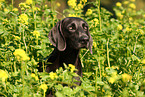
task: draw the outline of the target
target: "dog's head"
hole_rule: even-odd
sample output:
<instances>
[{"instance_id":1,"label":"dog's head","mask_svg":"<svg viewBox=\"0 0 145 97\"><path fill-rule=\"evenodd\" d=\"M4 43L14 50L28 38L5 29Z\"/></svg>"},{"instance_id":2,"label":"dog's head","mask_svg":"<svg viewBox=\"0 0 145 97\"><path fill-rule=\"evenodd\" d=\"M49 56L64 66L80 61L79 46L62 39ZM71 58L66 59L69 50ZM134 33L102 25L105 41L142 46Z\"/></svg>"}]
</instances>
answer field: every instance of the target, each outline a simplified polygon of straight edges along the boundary
<instances>
[{"instance_id":1,"label":"dog's head","mask_svg":"<svg viewBox=\"0 0 145 97\"><path fill-rule=\"evenodd\" d=\"M75 17L68 17L58 22L55 26L56 27L53 27L49 33L48 38L49 36L50 41L53 45L53 46L57 47L59 51L63 51L67 48L65 47L68 46L75 49L85 48L89 48L89 49L92 54L92 43L93 41L91 36L89 32L89 28L88 25L83 19Z\"/></svg>"}]
</instances>

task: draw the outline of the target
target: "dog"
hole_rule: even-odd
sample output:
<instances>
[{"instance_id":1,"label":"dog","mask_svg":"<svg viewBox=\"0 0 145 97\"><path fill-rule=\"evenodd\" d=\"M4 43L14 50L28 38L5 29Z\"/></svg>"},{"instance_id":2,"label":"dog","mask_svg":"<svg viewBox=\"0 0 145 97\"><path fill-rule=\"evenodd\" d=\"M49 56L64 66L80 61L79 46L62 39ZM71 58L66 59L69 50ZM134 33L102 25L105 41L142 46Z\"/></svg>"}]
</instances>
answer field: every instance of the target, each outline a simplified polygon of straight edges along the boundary
<instances>
[{"instance_id":1,"label":"dog","mask_svg":"<svg viewBox=\"0 0 145 97\"><path fill-rule=\"evenodd\" d=\"M49 64L46 68L46 72L51 72L51 71L55 72L59 67L63 67L64 69L63 63L67 64L65 65L72 64L76 67L77 70L76 73L80 76L82 76L82 67L79 55L80 49L83 48L89 49L92 54L92 43L93 41L91 36L89 32L89 27L87 23L87 22L80 18L76 17L67 17L60 21L53 27L49 33L48 37L50 41L55 48L51 54L49 56L47 60L47 62L51 63L53 64ZM80 80L78 76L77 80ZM81 82L76 83L79 85L80 83Z\"/></svg>"}]
</instances>

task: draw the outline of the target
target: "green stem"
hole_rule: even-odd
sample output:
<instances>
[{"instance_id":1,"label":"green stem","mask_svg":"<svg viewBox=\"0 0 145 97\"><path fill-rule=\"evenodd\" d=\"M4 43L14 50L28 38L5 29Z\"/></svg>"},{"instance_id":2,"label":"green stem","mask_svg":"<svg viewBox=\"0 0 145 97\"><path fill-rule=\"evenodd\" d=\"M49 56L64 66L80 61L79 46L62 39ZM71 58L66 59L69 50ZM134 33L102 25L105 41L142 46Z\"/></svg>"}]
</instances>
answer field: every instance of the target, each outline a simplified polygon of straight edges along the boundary
<instances>
[{"instance_id":1,"label":"green stem","mask_svg":"<svg viewBox=\"0 0 145 97\"><path fill-rule=\"evenodd\" d=\"M0 92L1 97L2 96L7 97L4 93Z\"/></svg>"},{"instance_id":2,"label":"green stem","mask_svg":"<svg viewBox=\"0 0 145 97\"><path fill-rule=\"evenodd\" d=\"M45 68L44 63L42 60L43 68L43 72L45 72Z\"/></svg>"},{"instance_id":3,"label":"green stem","mask_svg":"<svg viewBox=\"0 0 145 97\"><path fill-rule=\"evenodd\" d=\"M95 92L97 93L97 78L98 68L96 68L96 75L95 79L96 77L95 82ZM97 97L97 95L96 93L95 97Z\"/></svg>"},{"instance_id":4,"label":"green stem","mask_svg":"<svg viewBox=\"0 0 145 97\"><path fill-rule=\"evenodd\" d=\"M13 0L11 0L12 4L12 9L10 10L13 10L13 3L14 5Z\"/></svg>"},{"instance_id":5,"label":"green stem","mask_svg":"<svg viewBox=\"0 0 145 97\"><path fill-rule=\"evenodd\" d=\"M14 72L16 72L16 62L14 62Z\"/></svg>"},{"instance_id":6,"label":"green stem","mask_svg":"<svg viewBox=\"0 0 145 97\"><path fill-rule=\"evenodd\" d=\"M100 81L102 76L101 73L101 69L100 58L100 54L99 52L98 63L100 74Z\"/></svg>"},{"instance_id":7,"label":"green stem","mask_svg":"<svg viewBox=\"0 0 145 97\"><path fill-rule=\"evenodd\" d=\"M110 67L110 63L109 54L109 50L108 46L109 42L109 38L108 37L107 46L107 58L109 69Z\"/></svg>"},{"instance_id":8,"label":"green stem","mask_svg":"<svg viewBox=\"0 0 145 97\"><path fill-rule=\"evenodd\" d=\"M23 26L23 40L26 50L27 53L27 46L25 40L25 34L24 36L25 30L25 26Z\"/></svg>"},{"instance_id":9,"label":"green stem","mask_svg":"<svg viewBox=\"0 0 145 97\"><path fill-rule=\"evenodd\" d=\"M81 61L88 52L89 50L89 48L81 58ZM83 63L82 66L83 67L84 67Z\"/></svg>"},{"instance_id":10,"label":"green stem","mask_svg":"<svg viewBox=\"0 0 145 97\"><path fill-rule=\"evenodd\" d=\"M135 53L136 47L138 36L136 38L135 46L134 44L134 49L133 53Z\"/></svg>"},{"instance_id":11,"label":"green stem","mask_svg":"<svg viewBox=\"0 0 145 97\"><path fill-rule=\"evenodd\" d=\"M7 94L8 92L6 87L6 83L4 81L4 89L6 92Z\"/></svg>"},{"instance_id":12,"label":"green stem","mask_svg":"<svg viewBox=\"0 0 145 97\"><path fill-rule=\"evenodd\" d=\"M24 67L22 62L21 63L21 74L23 87L22 92L22 97L24 97L24 82L25 84L24 79L24 74L25 66ZM25 65L25 62L24 64Z\"/></svg>"},{"instance_id":13,"label":"green stem","mask_svg":"<svg viewBox=\"0 0 145 97\"><path fill-rule=\"evenodd\" d=\"M100 8L100 0L99 0L98 4L98 8L99 18L100 30L101 32L102 30L101 25L101 21Z\"/></svg>"},{"instance_id":14,"label":"green stem","mask_svg":"<svg viewBox=\"0 0 145 97\"><path fill-rule=\"evenodd\" d=\"M51 0L51 8L53 14L54 9L53 4L53 0ZM53 27L54 25L54 17L53 19Z\"/></svg>"},{"instance_id":15,"label":"green stem","mask_svg":"<svg viewBox=\"0 0 145 97\"><path fill-rule=\"evenodd\" d=\"M44 93L43 97L45 97L45 91L43 89Z\"/></svg>"},{"instance_id":16,"label":"green stem","mask_svg":"<svg viewBox=\"0 0 145 97\"><path fill-rule=\"evenodd\" d=\"M139 80L140 71L140 67L138 73L137 78Z\"/></svg>"},{"instance_id":17,"label":"green stem","mask_svg":"<svg viewBox=\"0 0 145 97\"><path fill-rule=\"evenodd\" d=\"M36 15L34 11L36 11L34 9L35 5L35 1L33 1L32 6L33 13L34 23L34 30L36 30Z\"/></svg>"}]
</instances>

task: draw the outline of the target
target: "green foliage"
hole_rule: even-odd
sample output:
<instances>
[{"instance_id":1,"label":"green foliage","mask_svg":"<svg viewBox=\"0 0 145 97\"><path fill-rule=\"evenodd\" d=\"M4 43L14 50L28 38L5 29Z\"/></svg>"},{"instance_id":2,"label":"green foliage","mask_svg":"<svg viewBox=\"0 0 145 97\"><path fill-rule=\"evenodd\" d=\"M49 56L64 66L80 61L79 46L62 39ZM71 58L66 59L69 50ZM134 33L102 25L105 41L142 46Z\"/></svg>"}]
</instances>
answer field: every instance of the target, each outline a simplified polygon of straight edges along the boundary
<instances>
[{"instance_id":1,"label":"green foliage","mask_svg":"<svg viewBox=\"0 0 145 97\"><path fill-rule=\"evenodd\" d=\"M19 4L19 9L13 7L13 1L12 4L8 4L5 0L1 0L0 3L0 70L0 96L13 97L29 96L32 97L41 97L46 95L46 90L50 89L54 92L57 97L85 97L83 96L91 97L98 96L109 97L113 96L118 97L118 96L125 97L134 96L145 97L145 43L145 22L144 20L145 16L145 12L142 10L136 11L136 8L134 0L126 0L121 3L119 1L114 8L117 18L111 18L112 13L103 8L100 8L98 2L86 2L86 0L80 0L78 3L77 0L73 0L73 4L71 0L69 0L68 4L70 7L66 9L61 13L57 12L55 8L59 8L59 4L54 1L56 0L49 0L46 2L51 2L51 6L43 5L45 4L44 0L26 0L26 2ZM82 63L83 71L83 77L80 77L82 83L80 86L76 85L77 80L73 79L75 77L79 77L74 71L73 65L66 66L64 63L65 69L60 68L54 72L50 72L49 74L45 72L38 72L37 67L37 63L47 57L51 52L53 47L49 41L47 37L48 34L51 29L59 20L57 17L58 14L63 14L63 17L71 16L75 16L83 18L89 25L90 32L93 38L93 54L91 55L88 50L82 49L80 55ZM81 9L88 4L93 4L94 7L87 10L86 14L82 14L83 10ZM54 6L55 2L57 4Z\"/></svg>"}]
</instances>

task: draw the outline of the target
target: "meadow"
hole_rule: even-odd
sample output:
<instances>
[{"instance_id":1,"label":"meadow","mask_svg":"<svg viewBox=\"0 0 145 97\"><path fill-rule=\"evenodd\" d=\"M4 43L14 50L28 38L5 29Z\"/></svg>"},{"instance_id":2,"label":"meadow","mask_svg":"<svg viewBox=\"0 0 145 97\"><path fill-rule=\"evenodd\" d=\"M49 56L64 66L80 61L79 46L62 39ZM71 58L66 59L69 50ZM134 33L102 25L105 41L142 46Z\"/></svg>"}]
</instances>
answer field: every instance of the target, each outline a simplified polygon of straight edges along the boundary
<instances>
[{"instance_id":1,"label":"meadow","mask_svg":"<svg viewBox=\"0 0 145 97\"><path fill-rule=\"evenodd\" d=\"M108 11L100 6L100 0L96 0L95 2L87 2L87 0L80 0L78 3L77 0L68 0L67 4L69 5L69 8L64 10L62 14L55 9L62 7L59 3L54 0L28 0L20 3L18 8L14 8L14 0L11 0L10 4L4 0L0 0L0 96L5 97L44 97L47 93L47 89L52 89L57 97L145 97L145 11L142 9L136 10L135 0L125 0L121 2L117 2L114 8L115 14L117 18L111 18L112 14ZM82 49L80 54L83 70L83 77L80 77L82 84L79 86L75 84L75 80L71 80L74 76L78 76L74 71L76 70L72 64L65 65L65 69L59 68L55 72L45 73L45 66L43 66L43 72L38 72L38 62L43 61L48 56L54 48L47 37L49 32L52 28L60 19L57 18L57 15L61 15L62 19L66 17L79 17L85 20L89 25L89 30L93 39L93 55L86 49ZM91 3L94 7L89 8L86 13L83 13L83 7ZM52 5L46 5L46 1ZM61 84L66 84L69 86L64 86ZM71 88L72 85L77 87Z\"/></svg>"}]
</instances>

